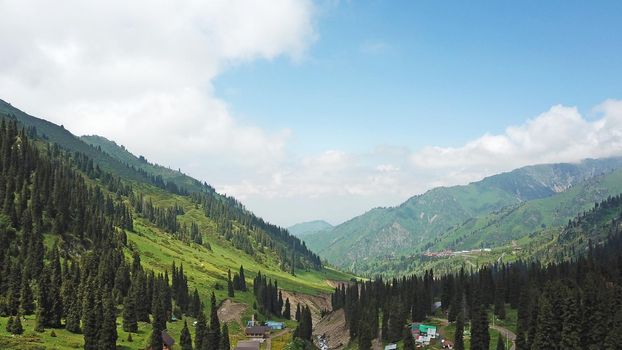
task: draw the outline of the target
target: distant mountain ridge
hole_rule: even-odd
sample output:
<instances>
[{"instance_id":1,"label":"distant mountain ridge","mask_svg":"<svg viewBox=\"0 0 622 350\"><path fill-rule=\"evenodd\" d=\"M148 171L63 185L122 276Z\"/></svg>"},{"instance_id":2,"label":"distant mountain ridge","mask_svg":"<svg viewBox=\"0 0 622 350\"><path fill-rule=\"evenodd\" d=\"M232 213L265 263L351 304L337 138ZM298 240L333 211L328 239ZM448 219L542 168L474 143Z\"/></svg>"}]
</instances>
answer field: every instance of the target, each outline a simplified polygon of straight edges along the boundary
<instances>
[{"instance_id":1,"label":"distant mountain ridge","mask_svg":"<svg viewBox=\"0 0 622 350\"><path fill-rule=\"evenodd\" d=\"M372 264L374 260L386 256L414 255L436 246L448 246L447 242L438 241L452 230L472 220L504 209L511 208L536 200L547 198L566 191L590 178L622 168L622 157L601 159L587 159L577 163L546 164L529 166L485 178L467 185L435 188L421 195L412 197L397 207L377 208L337 226L331 230L305 236L304 238L309 247L333 264L358 271L357 267ZM472 239L470 247L477 247L483 240Z\"/></svg>"},{"instance_id":2,"label":"distant mountain ridge","mask_svg":"<svg viewBox=\"0 0 622 350\"><path fill-rule=\"evenodd\" d=\"M298 237L302 237L307 235L316 233L327 230L332 229L334 226L327 222L323 220L313 220L315 221L310 221L296 224L288 227L288 231L292 234Z\"/></svg>"}]
</instances>

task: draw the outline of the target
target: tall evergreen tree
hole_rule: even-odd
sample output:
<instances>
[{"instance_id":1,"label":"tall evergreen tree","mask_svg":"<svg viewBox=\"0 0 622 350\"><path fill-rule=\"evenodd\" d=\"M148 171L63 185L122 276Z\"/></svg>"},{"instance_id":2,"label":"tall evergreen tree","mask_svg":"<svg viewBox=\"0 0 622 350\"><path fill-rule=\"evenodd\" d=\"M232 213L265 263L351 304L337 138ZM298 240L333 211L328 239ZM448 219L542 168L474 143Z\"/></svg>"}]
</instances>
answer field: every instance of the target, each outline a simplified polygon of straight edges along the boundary
<instances>
[{"instance_id":1,"label":"tall evergreen tree","mask_svg":"<svg viewBox=\"0 0 622 350\"><path fill-rule=\"evenodd\" d=\"M207 327L205 315L202 311L199 311L196 320L194 346L195 350L200 350L204 349L204 342L207 348Z\"/></svg>"},{"instance_id":2,"label":"tall evergreen tree","mask_svg":"<svg viewBox=\"0 0 622 350\"><path fill-rule=\"evenodd\" d=\"M136 308L134 302L134 298L130 296L126 296L124 299L123 316L123 322L122 327L125 332L134 333L138 333L138 322L136 312Z\"/></svg>"},{"instance_id":3,"label":"tall evergreen tree","mask_svg":"<svg viewBox=\"0 0 622 350\"><path fill-rule=\"evenodd\" d=\"M228 326L225 322L222 328L222 335L221 339L220 350L230 350L231 346L230 343L230 339L229 335Z\"/></svg>"},{"instance_id":4,"label":"tall evergreen tree","mask_svg":"<svg viewBox=\"0 0 622 350\"><path fill-rule=\"evenodd\" d=\"M228 281L227 279L228 295L230 297L234 297L234 290L233 283L231 277L231 272L229 268L228 273Z\"/></svg>"},{"instance_id":5,"label":"tall evergreen tree","mask_svg":"<svg viewBox=\"0 0 622 350\"><path fill-rule=\"evenodd\" d=\"M216 303L216 298L214 292L212 292L210 302L210 322L208 332L208 342L209 346L208 350L218 350L219 346L221 342L221 328L219 319L218 314L218 309Z\"/></svg>"},{"instance_id":6,"label":"tall evergreen tree","mask_svg":"<svg viewBox=\"0 0 622 350\"><path fill-rule=\"evenodd\" d=\"M193 350L192 341L191 335L188 328L186 319L185 321L184 319L184 325L181 332L180 337L180 345L182 350Z\"/></svg>"},{"instance_id":7,"label":"tall evergreen tree","mask_svg":"<svg viewBox=\"0 0 622 350\"><path fill-rule=\"evenodd\" d=\"M405 329L404 327L403 342L403 350L415 350L415 344L413 336L409 328L407 326Z\"/></svg>"},{"instance_id":8,"label":"tall evergreen tree","mask_svg":"<svg viewBox=\"0 0 622 350\"><path fill-rule=\"evenodd\" d=\"M118 338L116 320L116 309L111 292L106 292L102 300L103 312L103 317L101 321L101 325L99 330L98 339L99 349L116 349L116 342Z\"/></svg>"},{"instance_id":9,"label":"tall evergreen tree","mask_svg":"<svg viewBox=\"0 0 622 350\"><path fill-rule=\"evenodd\" d=\"M460 312L457 317L454 341L454 349L457 350L464 350L464 342L463 338L464 328L464 318L462 312Z\"/></svg>"}]
</instances>

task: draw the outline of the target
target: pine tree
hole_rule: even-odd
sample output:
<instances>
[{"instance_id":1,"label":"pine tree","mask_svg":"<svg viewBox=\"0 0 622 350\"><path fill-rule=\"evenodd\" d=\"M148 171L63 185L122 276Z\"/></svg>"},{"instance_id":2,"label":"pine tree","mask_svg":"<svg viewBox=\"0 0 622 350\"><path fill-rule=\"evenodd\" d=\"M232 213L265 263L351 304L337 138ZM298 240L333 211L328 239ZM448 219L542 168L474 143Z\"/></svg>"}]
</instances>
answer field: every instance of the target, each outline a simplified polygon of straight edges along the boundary
<instances>
[{"instance_id":1,"label":"pine tree","mask_svg":"<svg viewBox=\"0 0 622 350\"><path fill-rule=\"evenodd\" d=\"M224 322L222 329L222 335L221 339L220 350L230 350L231 347L230 342L228 327L229 326L225 323Z\"/></svg>"},{"instance_id":2,"label":"pine tree","mask_svg":"<svg viewBox=\"0 0 622 350\"><path fill-rule=\"evenodd\" d=\"M199 294L197 289L195 287L193 294L193 296L191 308L191 315L197 318L198 316L202 311L202 305Z\"/></svg>"},{"instance_id":3,"label":"pine tree","mask_svg":"<svg viewBox=\"0 0 622 350\"><path fill-rule=\"evenodd\" d=\"M403 343L403 350L415 350L415 344L413 336L409 328L404 328Z\"/></svg>"},{"instance_id":4,"label":"pine tree","mask_svg":"<svg viewBox=\"0 0 622 350\"><path fill-rule=\"evenodd\" d=\"M208 350L218 350L221 340L221 328L219 319L218 314L218 309L216 303L216 299L213 291L211 295L210 306L210 322L208 332L208 342L209 346Z\"/></svg>"},{"instance_id":5,"label":"pine tree","mask_svg":"<svg viewBox=\"0 0 622 350\"><path fill-rule=\"evenodd\" d=\"M231 277L231 272L229 268L228 273L228 278L227 282L228 290L228 296L230 297L234 297L234 289Z\"/></svg>"},{"instance_id":6,"label":"pine tree","mask_svg":"<svg viewBox=\"0 0 622 350\"><path fill-rule=\"evenodd\" d=\"M456 326L454 342L454 349L457 350L464 350L464 342L463 338L464 330L464 318L462 312L460 312L457 317L456 322Z\"/></svg>"},{"instance_id":7,"label":"pine tree","mask_svg":"<svg viewBox=\"0 0 622 350\"><path fill-rule=\"evenodd\" d=\"M98 344L99 318L96 305L94 284L92 280L88 282L84 292L82 324L82 329L84 337L84 350L99 350Z\"/></svg>"},{"instance_id":8,"label":"pine tree","mask_svg":"<svg viewBox=\"0 0 622 350\"><path fill-rule=\"evenodd\" d=\"M195 350L201 350L204 348L203 344L207 345L207 328L205 314L201 311L199 311L196 321L194 346Z\"/></svg>"},{"instance_id":9,"label":"pine tree","mask_svg":"<svg viewBox=\"0 0 622 350\"><path fill-rule=\"evenodd\" d=\"M243 291L247 291L247 288L245 278L244 269L242 265L241 264L239 272L240 286L240 290Z\"/></svg>"},{"instance_id":10,"label":"pine tree","mask_svg":"<svg viewBox=\"0 0 622 350\"><path fill-rule=\"evenodd\" d=\"M117 332L116 317L116 310L111 293L107 292L102 301L103 311L103 318L102 318L98 336L99 339L98 343L100 349L116 349L116 343L118 336Z\"/></svg>"},{"instance_id":11,"label":"pine tree","mask_svg":"<svg viewBox=\"0 0 622 350\"><path fill-rule=\"evenodd\" d=\"M537 320L537 330L531 346L531 350L544 349L556 349L557 345L554 341L551 335L555 332L554 317L551 304L548 298L544 295L541 295L539 303L539 310Z\"/></svg>"},{"instance_id":12,"label":"pine tree","mask_svg":"<svg viewBox=\"0 0 622 350\"><path fill-rule=\"evenodd\" d=\"M301 313L300 304L297 304L295 316L295 320L299 322L300 322L301 317Z\"/></svg>"},{"instance_id":13,"label":"pine tree","mask_svg":"<svg viewBox=\"0 0 622 350\"><path fill-rule=\"evenodd\" d=\"M30 282L25 276L22 280L20 292L20 313L23 315L32 315L34 312L34 302L33 293L30 284Z\"/></svg>"},{"instance_id":14,"label":"pine tree","mask_svg":"<svg viewBox=\"0 0 622 350\"><path fill-rule=\"evenodd\" d=\"M130 296L126 296L124 299L123 318L123 322L122 326L124 331L132 333L138 333L138 323L136 315L136 308L134 303L134 299Z\"/></svg>"},{"instance_id":15,"label":"pine tree","mask_svg":"<svg viewBox=\"0 0 622 350\"><path fill-rule=\"evenodd\" d=\"M289 298L286 298L285 305L283 312L283 318L288 319L288 320L291 319L291 312L290 308L291 308L289 300Z\"/></svg>"},{"instance_id":16,"label":"pine tree","mask_svg":"<svg viewBox=\"0 0 622 350\"><path fill-rule=\"evenodd\" d=\"M21 318L20 315L18 315L14 317L13 325L12 328L11 333L15 335L19 335L23 334L24 330L21 322Z\"/></svg>"},{"instance_id":17,"label":"pine tree","mask_svg":"<svg viewBox=\"0 0 622 350\"><path fill-rule=\"evenodd\" d=\"M12 333L13 333L14 325L14 317L12 316L10 316L7 321L6 330L7 332Z\"/></svg>"},{"instance_id":18,"label":"pine tree","mask_svg":"<svg viewBox=\"0 0 622 350\"><path fill-rule=\"evenodd\" d=\"M184 320L184 326L182 329L180 336L180 345L182 350L193 350L192 341L191 335L188 328L186 320Z\"/></svg>"},{"instance_id":19,"label":"pine tree","mask_svg":"<svg viewBox=\"0 0 622 350\"><path fill-rule=\"evenodd\" d=\"M565 298L563 307L564 307L562 319L562 326L560 348L566 350L581 350L581 337L580 333L581 327L581 321L579 317L579 306L576 297L571 293Z\"/></svg>"}]
</instances>

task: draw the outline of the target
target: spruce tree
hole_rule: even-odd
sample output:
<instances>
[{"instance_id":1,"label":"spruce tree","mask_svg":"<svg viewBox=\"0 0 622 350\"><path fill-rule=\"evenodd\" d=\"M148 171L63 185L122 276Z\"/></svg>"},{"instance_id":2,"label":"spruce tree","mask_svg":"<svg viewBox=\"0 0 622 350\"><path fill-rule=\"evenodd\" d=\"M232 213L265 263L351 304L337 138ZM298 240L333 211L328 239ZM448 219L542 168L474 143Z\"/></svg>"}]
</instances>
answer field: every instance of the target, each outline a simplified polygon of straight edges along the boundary
<instances>
[{"instance_id":1,"label":"spruce tree","mask_svg":"<svg viewBox=\"0 0 622 350\"><path fill-rule=\"evenodd\" d=\"M195 332L194 346L195 350L201 350L204 348L203 344L205 343L207 346L207 328L205 314L201 311L199 311L196 321Z\"/></svg>"},{"instance_id":2,"label":"spruce tree","mask_svg":"<svg viewBox=\"0 0 622 350\"><path fill-rule=\"evenodd\" d=\"M136 315L136 308L134 302L134 298L130 296L126 296L124 299L123 318L123 322L122 326L124 331L132 333L138 333L138 323Z\"/></svg>"},{"instance_id":3,"label":"spruce tree","mask_svg":"<svg viewBox=\"0 0 622 350\"><path fill-rule=\"evenodd\" d=\"M288 319L288 320L291 319L291 312L290 308L291 308L289 300L289 298L286 298L284 309L282 314L283 318Z\"/></svg>"},{"instance_id":4,"label":"spruce tree","mask_svg":"<svg viewBox=\"0 0 622 350\"><path fill-rule=\"evenodd\" d=\"M560 346L561 349L570 350L581 350L581 322L579 314L579 306L577 303L577 298L570 292L569 295L565 298L563 307L564 307L562 319L562 326Z\"/></svg>"},{"instance_id":5,"label":"spruce tree","mask_svg":"<svg viewBox=\"0 0 622 350\"><path fill-rule=\"evenodd\" d=\"M220 350L230 350L231 347L230 342L228 327L228 326L225 322L222 327L222 334L221 339Z\"/></svg>"},{"instance_id":6,"label":"spruce tree","mask_svg":"<svg viewBox=\"0 0 622 350\"><path fill-rule=\"evenodd\" d=\"M91 279L87 284L84 293L84 298L82 310L83 311L82 322L82 329L84 337L84 350L99 350L98 344L99 318L96 305L94 284Z\"/></svg>"},{"instance_id":7,"label":"spruce tree","mask_svg":"<svg viewBox=\"0 0 622 350\"><path fill-rule=\"evenodd\" d=\"M118 338L116 320L116 309L111 292L106 292L106 293L102 300L103 314L103 318L102 318L98 336L99 340L98 343L100 349L116 349L116 342Z\"/></svg>"},{"instance_id":8,"label":"spruce tree","mask_svg":"<svg viewBox=\"0 0 622 350\"><path fill-rule=\"evenodd\" d=\"M32 315L34 312L34 307L35 309L34 302L33 293L30 285L30 281L26 278L22 278L20 293L20 313L23 315Z\"/></svg>"},{"instance_id":9,"label":"spruce tree","mask_svg":"<svg viewBox=\"0 0 622 350\"><path fill-rule=\"evenodd\" d=\"M213 291L211 295L210 306L210 321L208 333L208 343L209 345L208 350L218 350L221 340L221 328L219 319L218 314L218 309L216 303L216 299Z\"/></svg>"},{"instance_id":10,"label":"spruce tree","mask_svg":"<svg viewBox=\"0 0 622 350\"><path fill-rule=\"evenodd\" d=\"M301 316L301 312L300 305L298 302L296 309L295 316L295 320L299 322L300 322Z\"/></svg>"},{"instance_id":11,"label":"spruce tree","mask_svg":"<svg viewBox=\"0 0 622 350\"><path fill-rule=\"evenodd\" d=\"M76 333L80 333L81 331L80 325L81 319L81 310L80 303L76 296L72 299L68 299L64 305L67 309L67 312L65 320L65 327L69 332ZM76 294L74 290L73 295Z\"/></svg>"},{"instance_id":12,"label":"spruce tree","mask_svg":"<svg viewBox=\"0 0 622 350\"><path fill-rule=\"evenodd\" d=\"M242 265L241 264L239 272L240 286L240 290L242 291L246 291L247 289L245 278L244 269Z\"/></svg>"},{"instance_id":13,"label":"spruce tree","mask_svg":"<svg viewBox=\"0 0 622 350\"><path fill-rule=\"evenodd\" d=\"M410 328L406 327L405 329L404 327L403 342L403 350L415 350L415 344L413 336L410 330Z\"/></svg>"},{"instance_id":14,"label":"spruce tree","mask_svg":"<svg viewBox=\"0 0 622 350\"><path fill-rule=\"evenodd\" d=\"M552 333L555 332L554 316L551 304L548 298L544 295L541 295L539 302L539 309L537 319L537 329L534 338L531 344L531 350L542 349L556 349L557 345L552 338Z\"/></svg>"},{"instance_id":15,"label":"spruce tree","mask_svg":"<svg viewBox=\"0 0 622 350\"><path fill-rule=\"evenodd\" d=\"M184 325L181 332L180 337L180 345L182 350L193 350L192 341L191 335L188 328L186 319L185 321L184 319Z\"/></svg>"},{"instance_id":16,"label":"spruce tree","mask_svg":"<svg viewBox=\"0 0 622 350\"><path fill-rule=\"evenodd\" d=\"M228 281L227 279L228 295L230 297L234 297L234 289L231 277L231 272L229 268L228 273Z\"/></svg>"},{"instance_id":17,"label":"spruce tree","mask_svg":"<svg viewBox=\"0 0 622 350\"><path fill-rule=\"evenodd\" d=\"M462 312L459 312L456 321L456 327L454 341L454 349L457 350L464 350L464 342L463 338L464 330L464 318Z\"/></svg>"}]
</instances>

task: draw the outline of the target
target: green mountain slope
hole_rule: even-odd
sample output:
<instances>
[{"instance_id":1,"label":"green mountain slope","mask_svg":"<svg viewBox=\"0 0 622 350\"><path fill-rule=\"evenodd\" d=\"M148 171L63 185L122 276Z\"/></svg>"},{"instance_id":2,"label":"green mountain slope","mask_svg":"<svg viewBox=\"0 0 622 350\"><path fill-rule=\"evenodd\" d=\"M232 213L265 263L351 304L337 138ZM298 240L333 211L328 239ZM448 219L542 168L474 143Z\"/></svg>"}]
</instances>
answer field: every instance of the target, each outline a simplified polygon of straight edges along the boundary
<instances>
[{"instance_id":1,"label":"green mountain slope","mask_svg":"<svg viewBox=\"0 0 622 350\"><path fill-rule=\"evenodd\" d=\"M306 235L315 233L326 230L332 229L333 225L325 221L321 220L312 221L301 223L295 224L295 225L288 227L288 231L292 234L298 237L302 237Z\"/></svg>"},{"instance_id":2,"label":"green mountain slope","mask_svg":"<svg viewBox=\"0 0 622 350\"><path fill-rule=\"evenodd\" d=\"M254 311L260 319L271 317L261 309L253 310L253 304L262 305L252 292L253 279L259 273L276 282L283 291L312 294L332 291L329 280L349 280L352 276L321 266L318 259L299 239L253 215L234 199L220 195L204 185L199 192L187 193L188 189L174 191L163 178L154 181L162 167L154 165L141 170L130 165L117 154L103 152L100 147L92 147L59 126L30 116L2 102L0 117L5 122L17 121L17 130L2 133L0 168L1 195L0 218L0 348L49 348L66 349L83 347L83 335L73 333L64 328L66 313L62 318L62 324L53 326L56 336L51 337L49 329L44 333L35 332L35 314L27 313L24 320L25 336L14 337L6 333L8 302L13 306L17 291L29 284L37 292L45 281L30 272L17 272L24 262L38 261L54 269L53 252L82 268L83 274L78 279L80 293L86 293L95 279L102 284L102 293L94 297L103 302L106 293L112 284L117 308L117 322L118 344L127 349L141 349L145 347L151 328L150 323L140 322L138 333L133 333L134 343L127 342L128 334L121 327L123 293L117 284L123 284L123 276L114 276L138 254L145 272L153 271L155 276L172 275L171 264L183 265L190 293L196 288L203 303L204 311L210 315L209 296L214 291L218 304L227 299L245 305L240 321L248 320ZM236 272L243 264L249 291L236 291L233 297L228 297L228 271ZM183 324L179 322L166 322L171 335L178 339ZM232 341L243 334L239 323L234 320L229 324ZM41 241L47 252L34 256L31 240ZM150 296L139 294L141 304L154 307ZM54 288L64 287L67 273L63 273L63 283L57 283ZM104 280L111 275L114 283ZM32 212L32 217L23 213Z\"/></svg>"},{"instance_id":3,"label":"green mountain slope","mask_svg":"<svg viewBox=\"0 0 622 350\"><path fill-rule=\"evenodd\" d=\"M332 230L305 236L305 240L310 247L331 263L358 271L363 271L378 258L397 257L401 255L408 256L420 253L438 244L437 238L446 232L468 221L508 207L518 206L522 203L552 196L596 175L611 171L622 167L622 157L608 159L586 160L576 164L555 164L530 166L486 178L480 181L463 186L437 188L411 198L399 206L390 208L377 208L337 226ZM482 243L474 239L469 242L471 247L475 247Z\"/></svg>"},{"instance_id":4,"label":"green mountain slope","mask_svg":"<svg viewBox=\"0 0 622 350\"><path fill-rule=\"evenodd\" d=\"M436 238L432 248L434 250L449 249L456 250L466 249L474 247L493 247L505 244L513 240L527 239L545 231L549 228L561 227L578 214L590 209L597 203L612 195L622 192L622 169L607 174L596 176L576 185L565 191L546 198L539 199L504 208L500 210L468 221Z\"/></svg>"},{"instance_id":5,"label":"green mountain slope","mask_svg":"<svg viewBox=\"0 0 622 350\"><path fill-rule=\"evenodd\" d=\"M81 136L80 139L90 145L101 150L102 152L111 156L120 162L127 165L132 168L140 170L165 181L174 183L180 188L184 189L189 192L197 192L202 191L205 185L199 181L185 174L180 171L176 171L157 164L150 163L142 156L138 157L128 151L125 147L118 145L113 141L107 139L101 136L93 135Z\"/></svg>"}]
</instances>

